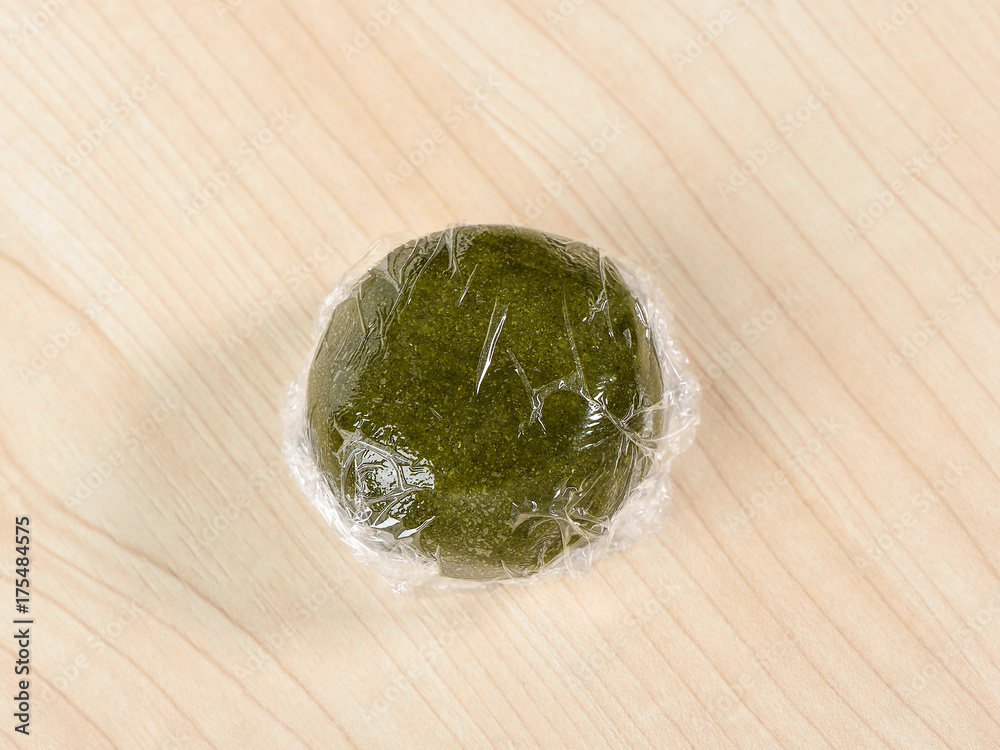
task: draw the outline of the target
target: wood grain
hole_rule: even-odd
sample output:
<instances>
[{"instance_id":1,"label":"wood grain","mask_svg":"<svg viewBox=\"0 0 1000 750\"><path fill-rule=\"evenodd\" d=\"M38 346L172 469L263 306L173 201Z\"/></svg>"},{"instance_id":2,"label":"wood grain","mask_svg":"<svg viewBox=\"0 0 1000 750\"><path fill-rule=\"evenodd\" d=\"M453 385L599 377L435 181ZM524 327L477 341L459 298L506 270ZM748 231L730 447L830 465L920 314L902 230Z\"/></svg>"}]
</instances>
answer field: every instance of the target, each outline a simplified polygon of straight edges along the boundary
<instances>
[{"instance_id":1,"label":"wood grain","mask_svg":"<svg viewBox=\"0 0 1000 750\"><path fill-rule=\"evenodd\" d=\"M15 641L2 640L3 745L22 748L570 747L575 748L1000 748L1000 75L1000 8L983 0L747 0L680 2L394 0L379 2L5 0L0 11L0 390L0 522L31 516L31 737L13 732ZM454 596L399 598L354 560L299 494L281 463L278 403L309 349L313 315L326 292L375 237L424 234L457 221L518 222L593 242L652 270L675 306L677 332L704 388L697 443L676 462L671 514L663 530L580 579ZM14 537L4 532L2 612L13 615Z\"/></svg>"}]
</instances>

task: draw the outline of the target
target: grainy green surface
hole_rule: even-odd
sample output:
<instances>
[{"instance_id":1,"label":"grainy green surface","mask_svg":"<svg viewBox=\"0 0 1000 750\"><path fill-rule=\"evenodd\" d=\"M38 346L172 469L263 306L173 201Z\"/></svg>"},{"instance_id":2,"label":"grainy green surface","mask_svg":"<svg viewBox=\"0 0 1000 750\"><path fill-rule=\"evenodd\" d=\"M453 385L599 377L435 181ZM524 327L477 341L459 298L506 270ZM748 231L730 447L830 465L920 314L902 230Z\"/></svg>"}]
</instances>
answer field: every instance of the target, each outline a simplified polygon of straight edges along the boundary
<instances>
[{"instance_id":1,"label":"grainy green surface","mask_svg":"<svg viewBox=\"0 0 1000 750\"><path fill-rule=\"evenodd\" d=\"M588 246L531 230L502 226L478 226L446 230L395 249L359 282L353 295L337 307L311 369L308 388L309 420L320 465L336 494L359 523L382 530L383 545L408 544L437 559L445 576L483 580L532 574L564 549L603 531L631 485L649 468L643 448L660 430L658 405L662 395L661 373L642 312L614 265Z\"/></svg>"}]
</instances>

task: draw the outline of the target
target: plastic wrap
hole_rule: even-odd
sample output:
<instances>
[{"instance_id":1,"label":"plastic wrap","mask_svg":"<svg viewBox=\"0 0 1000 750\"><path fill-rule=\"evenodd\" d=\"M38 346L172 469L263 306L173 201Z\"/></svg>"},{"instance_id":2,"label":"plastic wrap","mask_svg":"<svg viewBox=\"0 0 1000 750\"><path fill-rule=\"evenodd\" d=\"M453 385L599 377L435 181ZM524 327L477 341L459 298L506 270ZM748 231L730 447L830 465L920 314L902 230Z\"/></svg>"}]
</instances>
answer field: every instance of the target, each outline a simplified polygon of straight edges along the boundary
<instances>
[{"instance_id":1,"label":"plastic wrap","mask_svg":"<svg viewBox=\"0 0 1000 750\"><path fill-rule=\"evenodd\" d=\"M565 574L582 574L611 550L622 548L659 527L668 501L670 460L690 445L697 422L697 386L671 334L669 308L648 275L611 260L587 244L528 229L498 225L453 227L397 246L377 241L326 298L317 317L315 346L299 378L289 386L283 410L285 458L305 494L360 559L373 566L394 589L478 587L493 582L534 582Z\"/></svg>"}]
</instances>

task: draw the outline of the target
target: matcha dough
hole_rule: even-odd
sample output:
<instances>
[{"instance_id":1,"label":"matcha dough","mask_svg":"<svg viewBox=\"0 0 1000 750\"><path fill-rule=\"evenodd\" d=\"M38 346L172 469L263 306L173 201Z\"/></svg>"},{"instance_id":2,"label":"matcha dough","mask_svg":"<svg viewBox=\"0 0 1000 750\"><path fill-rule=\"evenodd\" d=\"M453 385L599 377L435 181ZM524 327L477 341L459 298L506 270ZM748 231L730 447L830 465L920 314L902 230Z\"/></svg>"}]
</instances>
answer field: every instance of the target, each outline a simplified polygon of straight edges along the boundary
<instances>
[{"instance_id":1,"label":"matcha dough","mask_svg":"<svg viewBox=\"0 0 1000 750\"><path fill-rule=\"evenodd\" d=\"M307 393L309 436L320 469L335 496L376 548L389 551L405 544L436 563L443 577L484 580L530 576L567 549L580 546L602 533L630 490L650 469L653 443L663 430L661 370L643 309L613 263L590 246L533 230L499 225L455 227L399 246L361 278L345 301L337 306L310 369Z\"/></svg>"}]
</instances>

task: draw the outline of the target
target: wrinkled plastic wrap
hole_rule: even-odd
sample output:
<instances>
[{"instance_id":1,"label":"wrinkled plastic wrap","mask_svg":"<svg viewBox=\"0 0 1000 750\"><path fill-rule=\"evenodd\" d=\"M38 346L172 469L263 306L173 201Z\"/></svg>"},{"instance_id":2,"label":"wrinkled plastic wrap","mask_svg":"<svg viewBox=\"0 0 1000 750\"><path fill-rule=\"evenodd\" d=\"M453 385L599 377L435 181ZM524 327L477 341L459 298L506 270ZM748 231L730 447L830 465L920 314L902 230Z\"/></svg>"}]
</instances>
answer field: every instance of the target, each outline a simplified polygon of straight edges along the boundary
<instances>
[{"instance_id":1,"label":"wrinkled plastic wrap","mask_svg":"<svg viewBox=\"0 0 1000 750\"><path fill-rule=\"evenodd\" d=\"M285 458L304 492L360 560L373 566L394 589L479 587L492 582L535 582L566 574L581 575L611 550L622 548L660 527L668 501L670 460L690 445L696 424L698 387L672 335L668 305L647 273L611 260L587 244L516 226L458 226L398 245L376 241L326 298L317 317L315 346L299 378L289 386L283 410Z\"/></svg>"}]
</instances>

